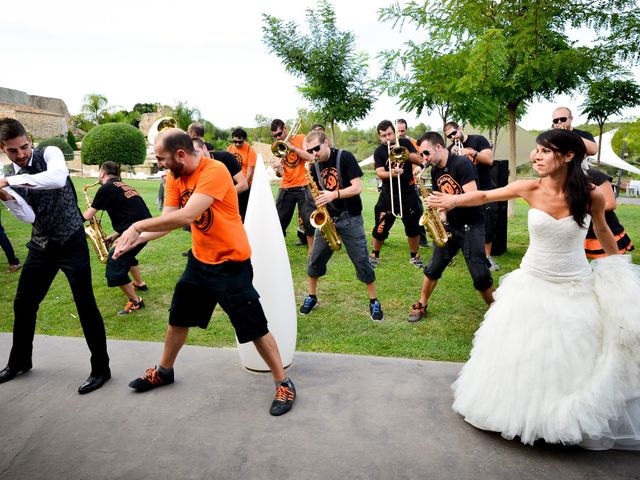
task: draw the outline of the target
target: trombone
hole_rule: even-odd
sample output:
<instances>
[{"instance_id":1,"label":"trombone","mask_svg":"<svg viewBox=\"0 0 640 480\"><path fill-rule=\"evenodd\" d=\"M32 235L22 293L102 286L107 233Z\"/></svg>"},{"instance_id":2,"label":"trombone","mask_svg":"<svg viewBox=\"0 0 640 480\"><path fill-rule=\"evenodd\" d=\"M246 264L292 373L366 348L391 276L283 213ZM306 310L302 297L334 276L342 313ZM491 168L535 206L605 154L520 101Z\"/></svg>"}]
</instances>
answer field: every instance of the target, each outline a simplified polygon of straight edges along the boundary
<instances>
[{"instance_id":1,"label":"trombone","mask_svg":"<svg viewBox=\"0 0 640 480\"><path fill-rule=\"evenodd\" d=\"M389 176L391 200L391 213L397 218L402 218L403 215L401 184L401 174L395 175L397 184L399 204L399 210L396 210L394 196L394 176L393 172L394 168L401 167L409 158L409 152L407 148L400 146L397 136L395 146L391 146L390 142L387 142L388 152ZM397 123L396 125L396 133L397 131Z\"/></svg>"},{"instance_id":2,"label":"trombone","mask_svg":"<svg viewBox=\"0 0 640 480\"><path fill-rule=\"evenodd\" d=\"M291 138L298 134L301 124L301 119L297 119L293 127L289 131L286 136L284 140L277 140L271 145L271 149L272 155L269 160L269 165L274 165L276 157L282 161L289 155L290 149L287 144ZM278 169L280 168L276 167L276 174Z\"/></svg>"}]
</instances>

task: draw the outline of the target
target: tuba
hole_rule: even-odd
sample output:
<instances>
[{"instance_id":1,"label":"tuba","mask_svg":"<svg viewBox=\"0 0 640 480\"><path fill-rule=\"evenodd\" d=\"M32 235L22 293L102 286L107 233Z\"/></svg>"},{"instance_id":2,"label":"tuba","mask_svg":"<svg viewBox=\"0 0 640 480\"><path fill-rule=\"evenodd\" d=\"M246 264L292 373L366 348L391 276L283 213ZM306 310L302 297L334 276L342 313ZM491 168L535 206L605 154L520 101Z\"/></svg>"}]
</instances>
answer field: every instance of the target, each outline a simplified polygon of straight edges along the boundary
<instances>
[{"instance_id":1,"label":"tuba","mask_svg":"<svg viewBox=\"0 0 640 480\"><path fill-rule=\"evenodd\" d=\"M331 250L336 251L340 250L341 246L341 239L337 231L334 223L325 205L316 208L310 215L310 222L313 227L320 229L321 234L329 246ZM315 200L319 195L319 190L311 174L310 169L312 162L307 162L305 165L305 174L309 183L309 188L314 199Z\"/></svg>"},{"instance_id":2,"label":"tuba","mask_svg":"<svg viewBox=\"0 0 640 480\"><path fill-rule=\"evenodd\" d=\"M424 203L424 212L419 221L419 226L424 226L428 234L431 238L434 244L439 247L444 247L451 236L451 233L447 231L436 208L427 205L426 200L430 192L430 188L425 185L421 176L416 174L414 178L420 194Z\"/></svg>"},{"instance_id":3,"label":"tuba","mask_svg":"<svg viewBox=\"0 0 640 480\"><path fill-rule=\"evenodd\" d=\"M147 140L150 145L154 146L156 139L160 132L168 129L177 127L177 121L171 117L166 116L157 119L151 126L148 132L147 136Z\"/></svg>"},{"instance_id":4,"label":"tuba","mask_svg":"<svg viewBox=\"0 0 640 480\"><path fill-rule=\"evenodd\" d=\"M89 225L85 227L85 232L86 236L91 242L101 263L105 263L107 262L109 247L107 240L106 241L107 236L102 228L100 220L95 217L89 220ZM91 207L92 202L87 192L88 189L99 184L99 181L92 184L86 185L83 188L83 193L88 207Z\"/></svg>"}]
</instances>

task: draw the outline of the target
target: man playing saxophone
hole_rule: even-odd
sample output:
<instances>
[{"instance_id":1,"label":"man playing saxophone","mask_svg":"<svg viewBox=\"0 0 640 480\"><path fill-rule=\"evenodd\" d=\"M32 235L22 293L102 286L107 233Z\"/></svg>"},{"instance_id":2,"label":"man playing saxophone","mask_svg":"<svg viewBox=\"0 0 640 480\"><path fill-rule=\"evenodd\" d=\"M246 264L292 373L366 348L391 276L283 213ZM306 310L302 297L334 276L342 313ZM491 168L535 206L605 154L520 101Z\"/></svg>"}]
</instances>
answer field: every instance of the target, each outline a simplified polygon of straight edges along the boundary
<instances>
[{"instance_id":1,"label":"man playing saxophone","mask_svg":"<svg viewBox=\"0 0 640 480\"><path fill-rule=\"evenodd\" d=\"M135 189L121 181L118 163L106 161L100 167L98 180L101 186L96 193L92 202L84 212L83 217L87 220L92 219L99 210L106 210L111 220L115 233L109 236L106 241L110 244L132 224L137 221L152 217L145 202ZM116 314L123 316L131 313L144 307L143 299L135 292L139 290L147 290L147 286L142 279L138 261L136 257L147 243L143 243L116 259L113 258L113 250L110 251L107 260L105 275L109 287L119 287L127 298L127 305ZM134 280L129 277L130 272Z\"/></svg>"},{"instance_id":2,"label":"man playing saxophone","mask_svg":"<svg viewBox=\"0 0 640 480\"><path fill-rule=\"evenodd\" d=\"M447 212L447 229L451 236L442 248L434 243L432 257L425 268L420 298L412 307L408 317L408 322L416 322L426 315L427 303L444 271L458 251L462 250L474 287L489 306L493 301L493 282L490 270L485 260L484 245L484 217L482 207L467 207L465 208L455 208ZM477 190L477 174L473 165L466 157L453 154L446 149L443 137L438 132L427 132L417 141L420 154L432 167L432 190L455 195Z\"/></svg>"},{"instance_id":3,"label":"man playing saxophone","mask_svg":"<svg viewBox=\"0 0 640 480\"><path fill-rule=\"evenodd\" d=\"M305 172L305 161L311 159L303 148L304 134L290 134L288 127L281 119L273 119L270 129L274 142L285 142L289 150L283 158L277 158L274 167L277 175L282 177L281 183L276 202L276 207L283 233L286 237L286 230L292 219L296 204L303 223L309 250L311 249L315 230L311 225L309 219L311 213L314 209L314 203L308 188L308 183Z\"/></svg>"},{"instance_id":4,"label":"man playing saxophone","mask_svg":"<svg viewBox=\"0 0 640 480\"><path fill-rule=\"evenodd\" d=\"M315 161L309 166L312 178L318 188L318 193L314 203L319 207L325 207L334 223L337 232L355 268L357 279L366 284L369 296L369 313L372 320L381 322L384 318L381 305L376 296L375 275L373 268L368 260L368 248L362 218L362 202L360 197L362 172L354 156L350 152L331 148L323 131L312 131L306 137L305 141L308 155L313 155ZM317 294L318 278L326 274L328 262L334 252L318 228L315 235L308 264L308 277L309 293L300 309L300 313L307 315L318 305Z\"/></svg>"}]
</instances>

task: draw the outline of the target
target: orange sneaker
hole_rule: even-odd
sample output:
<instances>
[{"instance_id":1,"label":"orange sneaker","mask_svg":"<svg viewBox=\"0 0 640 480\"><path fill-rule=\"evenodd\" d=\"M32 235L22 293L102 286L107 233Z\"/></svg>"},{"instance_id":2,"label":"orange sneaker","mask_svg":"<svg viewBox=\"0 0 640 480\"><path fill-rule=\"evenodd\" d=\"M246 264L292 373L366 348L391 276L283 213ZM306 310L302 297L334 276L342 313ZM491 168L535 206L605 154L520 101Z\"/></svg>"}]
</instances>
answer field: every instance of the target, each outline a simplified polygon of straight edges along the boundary
<instances>
[{"instance_id":1,"label":"orange sneaker","mask_svg":"<svg viewBox=\"0 0 640 480\"><path fill-rule=\"evenodd\" d=\"M118 316L124 316L129 314L134 311L139 310L145 306L143 301L141 297L138 297L138 301L131 299L128 301L124 308L117 313Z\"/></svg>"}]
</instances>

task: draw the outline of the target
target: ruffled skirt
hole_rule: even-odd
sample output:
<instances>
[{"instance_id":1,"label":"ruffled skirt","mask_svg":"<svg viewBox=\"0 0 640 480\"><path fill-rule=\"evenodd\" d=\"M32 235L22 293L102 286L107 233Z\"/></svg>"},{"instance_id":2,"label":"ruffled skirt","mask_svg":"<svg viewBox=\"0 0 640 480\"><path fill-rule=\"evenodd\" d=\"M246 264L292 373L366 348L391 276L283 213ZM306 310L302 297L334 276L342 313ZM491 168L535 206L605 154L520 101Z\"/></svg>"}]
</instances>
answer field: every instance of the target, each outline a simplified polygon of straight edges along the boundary
<instances>
[{"instance_id":1,"label":"ruffled skirt","mask_svg":"<svg viewBox=\"0 0 640 480\"><path fill-rule=\"evenodd\" d=\"M518 436L522 442L530 444L539 439L552 443L577 444L594 449L621 448L640 449L640 269L630 263L630 257L617 255L594 261L592 274L578 281L561 281L541 277L520 269L505 276L495 294L495 301L475 335L470 358L453 384L454 396L453 409L464 417L467 422L481 429L499 432L508 440Z\"/></svg>"}]
</instances>

